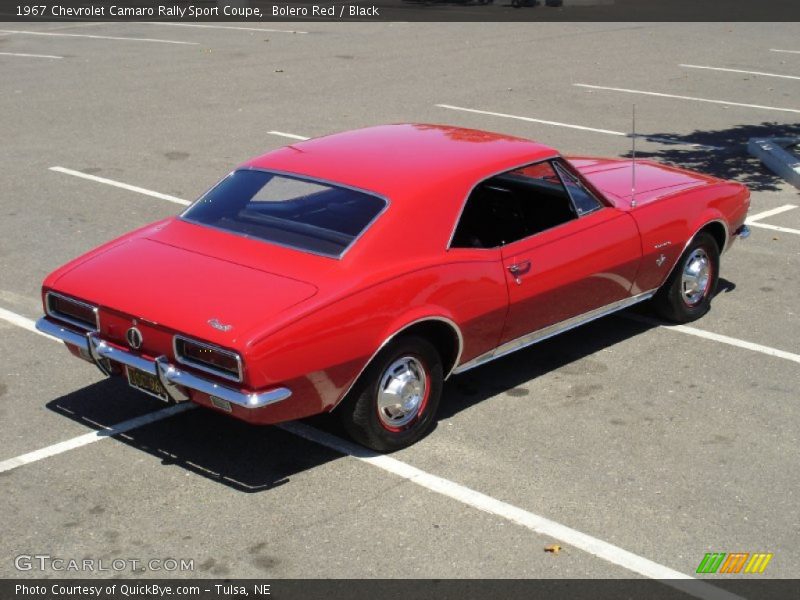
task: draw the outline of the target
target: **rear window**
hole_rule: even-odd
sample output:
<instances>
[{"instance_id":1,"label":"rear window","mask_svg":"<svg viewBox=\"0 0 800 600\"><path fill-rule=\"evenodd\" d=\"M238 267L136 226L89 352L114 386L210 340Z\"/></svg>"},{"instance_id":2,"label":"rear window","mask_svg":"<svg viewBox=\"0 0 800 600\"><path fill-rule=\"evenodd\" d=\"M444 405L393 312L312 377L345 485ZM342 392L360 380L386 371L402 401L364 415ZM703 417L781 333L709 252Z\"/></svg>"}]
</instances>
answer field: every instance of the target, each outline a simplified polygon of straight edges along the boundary
<instances>
[{"instance_id":1,"label":"rear window","mask_svg":"<svg viewBox=\"0 0 800 600\"><path fill-rule=\"evenodd\" d=\"M385 200L371 194L331 184L257 170L237 170L224 179L181 215L187 221L210 226L241 235L329 257L340 258L376 218L387 205Z\"/></svg>"}]
</instances>

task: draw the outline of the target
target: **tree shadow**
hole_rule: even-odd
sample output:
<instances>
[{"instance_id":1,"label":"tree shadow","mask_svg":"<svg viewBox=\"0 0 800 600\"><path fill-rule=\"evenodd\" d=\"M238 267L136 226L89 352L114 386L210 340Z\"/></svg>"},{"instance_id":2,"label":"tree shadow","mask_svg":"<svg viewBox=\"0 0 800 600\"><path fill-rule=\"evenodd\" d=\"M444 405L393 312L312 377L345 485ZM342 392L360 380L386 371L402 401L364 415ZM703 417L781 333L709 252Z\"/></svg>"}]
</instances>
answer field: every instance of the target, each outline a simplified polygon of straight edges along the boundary
<instances>
[{"instance_id":1,"label":"tree shadow","mask_svg":"<svg viewBox=\"0 0 800 600\"><path fill-rule=\"evenodd\" d=\"M646 137L661 138L674 142L676 146L667 146L657 151L643 152L637 151L636 158L651 158L685 168L746 184L753 191L777 191L784 180L764 166L759 160L748 153L747 146L749 138L780 137L800 135L800 124L780 124L772 122L764 122L759 124L740 125L723 130L699 130L683 135L668 132L641 134L637 137ZM691 146L689 144L718 147L720 150ZM630 158L632 154L628 153L625 157Z\"/></svg>"}]
</instances>

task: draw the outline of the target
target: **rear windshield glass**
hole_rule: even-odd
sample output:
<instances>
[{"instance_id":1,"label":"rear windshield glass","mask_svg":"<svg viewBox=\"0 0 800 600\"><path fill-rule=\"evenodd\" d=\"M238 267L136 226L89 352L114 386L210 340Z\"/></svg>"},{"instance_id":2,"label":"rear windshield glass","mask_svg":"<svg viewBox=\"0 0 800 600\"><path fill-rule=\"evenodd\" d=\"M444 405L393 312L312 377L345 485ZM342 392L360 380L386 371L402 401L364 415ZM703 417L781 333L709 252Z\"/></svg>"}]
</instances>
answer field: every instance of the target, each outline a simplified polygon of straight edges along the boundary
<instances>
[{"instance_id":1,"label":"rear windshield glass","mask_svg":"<svg viewBox=\"0 0 800 600\"><path fill-rule=\"evenodd\" d=\"M238 170L220 182L182 215L185 220L222 229L227 231L321 255L339 258L386 206L386 201L370 194L330 184L256 170Z\"/></svg>"}]
</instances>

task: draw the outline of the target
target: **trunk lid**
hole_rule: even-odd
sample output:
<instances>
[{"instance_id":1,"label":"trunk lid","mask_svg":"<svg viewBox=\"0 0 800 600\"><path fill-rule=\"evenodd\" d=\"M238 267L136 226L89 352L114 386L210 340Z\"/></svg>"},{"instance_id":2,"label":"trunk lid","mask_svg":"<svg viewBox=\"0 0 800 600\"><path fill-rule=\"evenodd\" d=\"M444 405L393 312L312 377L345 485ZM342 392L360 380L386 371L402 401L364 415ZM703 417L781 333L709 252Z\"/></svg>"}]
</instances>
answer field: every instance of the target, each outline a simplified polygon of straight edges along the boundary
<instances>
[{"instance_id":1,"label":"trunk lid","mask_svg":"<svg viewBox=\"0 0 800 600\"><path fill-rule=\"evenodd\" d=\"M287 309L315 295L318 289L310 283L268 271L263 265L247 264L166 243L156 239L136 238L94 257L62 275L56 282L58 290L95 302L101 306L101 327L103 310L118 311L134 318L221 345L231 347L249 331L264 325L265 321Z\"/></svg>"}]
</instances>

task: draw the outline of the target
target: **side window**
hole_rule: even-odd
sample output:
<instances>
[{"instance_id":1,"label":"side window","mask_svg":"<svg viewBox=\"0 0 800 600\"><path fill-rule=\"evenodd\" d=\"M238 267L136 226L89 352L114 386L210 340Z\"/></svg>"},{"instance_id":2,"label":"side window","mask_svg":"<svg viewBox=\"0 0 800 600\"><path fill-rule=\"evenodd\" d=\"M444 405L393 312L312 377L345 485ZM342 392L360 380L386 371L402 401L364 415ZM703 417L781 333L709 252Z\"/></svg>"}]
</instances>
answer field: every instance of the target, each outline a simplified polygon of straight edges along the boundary
<instances>
[{"instance_id":1,"label":"side window","mask_svg":"<svg viewBox=\"0 0 800 600\"><path fill-rule=\"evenodd\" d=\"M506 173L498 177L513 187L520 200L521 205L530 235L544 231L563 224L577 217L567 192L553 165L550 161L545 161Z\"/></svg>"},{"instance_id":2,"label":"side window","mask_svg":"<svg viewBox=\"0 0 800 600\"><path fill-rule=\"evenodd\" d=\"M581 182L571 173L557 163L553 163L564 184L571 198L576 211L579 216L585 215L602 207L602 203L589 192Z\"/></svg>"},{"instance_id":3,"label":"side window","mask_svg":"<svg viewBox=\"0 0 800 600\"><path fill-rule=\"evenodd\" d=\"M451 246L465 248L496 248L528 236L526 224L519 206L517 196L509 189L492 178L478 185L469 196L454 234Z\"/></svg>"},{"instance_id":4,"label":"side window","mask_svg":"<svg viewBox=\"0 0 800 600\"><path fill-rule=\"evenodd\" d=\"M468 198L452 240L451 247L494 248L508 244L567 222L578 217L568 194L551 161L544 161L495 176L479 184Z\"/></svg>"}]
</instances>

